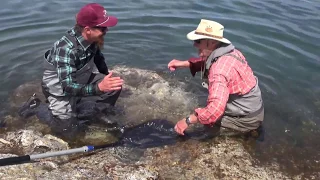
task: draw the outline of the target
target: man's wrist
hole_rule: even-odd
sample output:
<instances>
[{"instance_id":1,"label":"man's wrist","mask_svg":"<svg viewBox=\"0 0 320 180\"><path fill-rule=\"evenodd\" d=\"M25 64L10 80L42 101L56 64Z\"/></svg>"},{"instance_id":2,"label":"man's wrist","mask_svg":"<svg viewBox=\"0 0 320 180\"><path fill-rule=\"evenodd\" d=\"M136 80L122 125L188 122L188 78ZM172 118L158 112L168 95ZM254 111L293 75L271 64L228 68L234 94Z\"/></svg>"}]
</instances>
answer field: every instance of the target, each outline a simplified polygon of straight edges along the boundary
<instances>
[{"instance_id":1,"label":"man's wrist","mask_svg":"<svg viewBox=\"0 0 320 180\"><path fill-rule=\"evenodd\" d=\"M99 83L98 83L94 86L95 88L95 94L98 95L103 94L103 91L100 90Z\"/></svg>"},{"instance_id":2,"label":"man's wrist","mask_svg":"<svg viewBox=\"0 0 320 180\"><path fill-rule=\"evenodd\" d=\"M190 116L186 117L186 121L187 125L194 124L198 122L198 119L196 115L192 114Z\"/></svg>"},{"instance_id":3,"label":"man's wrist","mask_svg":"<svg viewBox=\"0 0 320 180\"><path fill-rule=\"evenodd\" d=\"M186 124L189 126L191 124L190 117L189 115L187 118L186 116Z\"/></svg>"},{"instance_id":4,"label":"man's wrist","mask_svg":"<svg viewBox=\"0 0 320 180\"><path fill-rule=\"evenodd\" d=\"M183 67L190 67L190 63L187 59L185 62L184 60Z\"/></svg>"}]
</instances>

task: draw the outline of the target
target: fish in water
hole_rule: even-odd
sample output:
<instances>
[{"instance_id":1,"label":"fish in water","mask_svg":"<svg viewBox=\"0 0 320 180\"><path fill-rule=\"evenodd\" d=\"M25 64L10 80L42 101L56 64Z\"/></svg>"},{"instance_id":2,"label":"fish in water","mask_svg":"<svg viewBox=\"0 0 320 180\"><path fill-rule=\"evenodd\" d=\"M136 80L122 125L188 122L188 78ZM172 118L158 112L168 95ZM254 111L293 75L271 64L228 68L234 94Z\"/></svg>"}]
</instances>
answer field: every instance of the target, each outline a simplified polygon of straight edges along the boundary
<instances>
[{"instance_id":1,"label":"fish in water","mask_svg":"<svg viewBox=\"0 0 320 180\"><path fill-rule=\"evenodd\" d=\"M129 147L146 148L157 147L161 146L174 144L177 142L184 141L189 139L200 140L205 140L210 139L218 135L219 128L212 128L210 129L205 127L201 127L192 131L186 132L184 136L177 134L174 129L175 124L173 122L163 119L154 119L145 122L136 126L120 128L122 133L121 136L120 141L116 143L118 147L119 145Z\"/></svg>"},{"instance_id":2,"label":"fish in water","mask_svg":"<svg viewBox=\"0 0 320 180\"><path fill-rule=\"evenodd\" d=\"M134 147L145 148L155 147L167 145L176 143L179 138L179 136L174 130L174 124L171 122L167 120L161 119L155 119L143 123L133 127L125 128L124 129L120 140L124 146Z\"/></svg>"}]
</instances>

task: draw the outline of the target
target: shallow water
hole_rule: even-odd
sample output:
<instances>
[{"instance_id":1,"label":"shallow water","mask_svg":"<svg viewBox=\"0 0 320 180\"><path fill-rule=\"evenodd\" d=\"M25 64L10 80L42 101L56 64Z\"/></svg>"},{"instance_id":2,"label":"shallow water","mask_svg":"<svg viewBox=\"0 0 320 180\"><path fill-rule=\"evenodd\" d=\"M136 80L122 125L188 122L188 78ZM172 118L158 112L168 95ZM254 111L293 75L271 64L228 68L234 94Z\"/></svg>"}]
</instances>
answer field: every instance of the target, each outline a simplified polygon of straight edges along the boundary
<instances>
[{"instance_id":1,"label":"shallow water","mask_svg":"<svg viewBox=\"0 0 320 180\"><path fill-rule=\"evenodd\" d=\"M186 34L195 28L201 17L219 21L226 27L225 35L238 48L245 54L249 63L259 79L265 102L266 111L265 126L267 130L266 142L247 146L249 151L264 163L279 162L285 171L292 173L311 173L319 171L319 152L320 144L318 140L320 119L320 89L319 85L320 76L318 72L320 65L319 50L320 32L320 1L277 1L271 0L262 2L256 1L250 1L230 0L212 3L212 1L167 1L141 0L133 2L126 0L115 2L98 1L106 7L109 13L119 18L119 24L108 32L104 51L107 61L110 66L117 64L160 71L190 84L190 90L195 92L201 102L205 103L206 93L200 86L199 77L191 78L188 69L170 74L166 68L167 63L173 58L184 59L196 55L196 51L192 48L192 43L186 39ZM90 1L64 1L60 0L44 1L35 0L27 1L12 0L2 3L0 10L0 52L1 56L0 71L1 75L0 100L0 113L5 115L8 104L8 96L13 89L23 83L41 77L41 62L44 51L50 47L67 29L73 26L75 14L81 6Z\"/></svg>"}]
</instances>

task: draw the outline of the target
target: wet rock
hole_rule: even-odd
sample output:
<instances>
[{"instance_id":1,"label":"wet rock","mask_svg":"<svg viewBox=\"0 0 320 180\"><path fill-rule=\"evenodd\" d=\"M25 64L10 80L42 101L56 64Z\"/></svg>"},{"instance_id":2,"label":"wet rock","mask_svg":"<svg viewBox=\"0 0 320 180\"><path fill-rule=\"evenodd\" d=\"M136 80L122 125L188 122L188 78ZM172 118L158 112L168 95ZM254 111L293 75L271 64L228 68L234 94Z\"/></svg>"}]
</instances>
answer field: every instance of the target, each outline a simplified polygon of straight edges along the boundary
<instances>
[{"instance_id":1,"label":"wet rock","mask_svg":"<svg viewBox=\"0 0 320 180\"><path fill-rule=\"evenodd\" d=\"M145 149L134 148L120 147L116 147L118 148L114 148L110 151L113 155L119 162L129 164L133 164L139 161L144 154Z\"/></svg>"},{"instance_id":2,"label":"wet rock","mask_svg":"<svg viewBox=\"0 0 320 180\"><path fill-rule=\"evenodd\" d=\"M45 102L45 98L42 92L41 85L41 80L39 79L21 85L14 90L11 94L9 98L9 100L11 107L15 108L19 108L23 103L25 103L35 92L37 96L42 102Z\"/></svg>"},{"instance_id":3,"label":"wet rock","mask_svg":"<svg viewBox=\"0 0 320 180\"><path fill-rule=\"evenodd\" d=\"M138 180L157 179L159 175L157 171L151 166L146 165L141 163L129 164L125 164L119 161L113 155L112 150L106 149L105 151L101 151L96 153L89 156L82 155L76 156L70 159L71 161L67 163L59 163L59 165L51 161L47 161L32 163L0 167L0 179L4 178L19 179L23 178L30 179L89 179L127 179ZM16 155L0 155L0 158L11 157Z\"/></svg>"},{"instance_id":4,"label":"wet rock","mask_svg":"<svg viewBox=\"0 0 320 180\"><path fill-rule=\"evenodd\" d=\"M0 119L0 128L4 128L6 126L6 122L5 119ZM0 117L2 117L1 114Z\"/></svg>"},{"instance_id":5,"label":"wet rock","mask_svg":"<svg viewBox=\"0 0 320 180\"><path fill-rule=\"evenodd\" d=\"M31 154L35 154L42 153L50 151L57 151L69 149L69 144L60 139L56 137L49 134L43 136L40 132L29 130L20 130L16 132L9 132L5 135L3 139L8 142L10 142L10 144L6 144L6 145L2 147L0 151L3 153L8 152L15 153L20 155ZM61 156L63 157L53 158L47 158L49 159L53 159L61 161L66 161L69 157L65 157Z\"/></svg>"},{"instance_id":6,"label":"wet rock","mask_svg":"<svg viewBox=\"0 0 320 180\"><path fill-rule=\"evenodd\" d=\"M0 179L4 179L13 180L21 178L28 179L35 179L35 175L32 173L34 170L34 165L32 164L23 164L21 165L16 165L6 166L0 167ZM17 155L11 154L0 154L0 158L5 158L14 157Z\"/></svg>"},{"instance_id":7,"label":"wet rock","mask_svg":"<svg viewBox=\"0 0 320 180\"><path fill-rule=\"evenodd\" d=\"M65 150L69 148L68 144L62 140L49 134L44 136L40 133L35 131L29 130L22 130L15 132L8 132L4 137L5 140L10 143L0 149L1 153L9 152L12 153L17 153L15 154L0 154L0 158L16 157L18 155L27 155L43 153L53 151ZM35 179L37 176L37 174L41 174L58 168L58 163L62 163L68 161L68 157L61 156L59 157L55 157L37 160L33 163L29 163L13 165L3 166L0 167L0 179L4 178L7 179L17 179L21 178L30 179Z\"/></svg>"},{"instance_id":8,"label":"wet rock","mask_svg":"<svg viewBox=\"0 0 320 180\"><path fill-rule=\"evenodd\" d=\"M1 138L0 139L0 143L8 145L11 145L11 142L8 141Z\"/></svg>"},{"instance_id":9,"label":"wet rock","mask_svg":"<svg viewBox=\"0 0 320 180\"><path fill-rule=\"evenodd\" d=\"M142 165L127 166L119 165L112 167L106 165L104 168L104 169L108 176L109 173L112 174L111 176L113 179L116 178L128 180L143 180L158 179L159 174L158 173L158 172L149 167L145 167Z\"/></svg>"},{"instance_id":10,"label":"wet rock","mask_svg":"<svg viewBox=\"0 0 320 180\"><path fill-rule=\"evenodd\" d=\"M33 163L0 167L0 179L108 179L214 179L298 179L303 176L289 177L281 173L279 165L275 163L262 166L244 149L245 142L235 138L219 137L208 141L189 140L178 142L177 144L154 148L142 149L119 147L108 148L88 153L80 153L66 157L42 159ZM117 122L133 124L139 124L150 119L165 119L175 122L191 112L198 104L193 94L185 91L184 84L177 82L173 83L165 79L155 72L122 66L117 66L111 71L121 76L125 81L123 89L116 106L125 111L108 118ZM38 125L39 121L32 119L27 122L14 121L23 125L24 130L18 130L14 132L9 132L0 136L6 143L0 143L0 153L10 153L8 154L0 154L0 158L19 155L40 153L68 149L69 145L60 139L50 135L43 135ZM16 89L10 99L11 105L17 107L34 93L41 95L40 81L23 85ZM107 143L112 142L112 137L100 129L92 129L85 134L84 140L90 141L94 144ZM94 139L101 139L104 141L98 141Z\"/></svg>"},{"instance_id":11,"label":"wet rock","mask_svg":"<svg viewBox=\"0 0 320 180\"><path fill-rule=\"evenodd\" d=\"M125 83L124 88L126 93L120 96L116 106L122 106L125 112L125 116L116 119L124 124L128 123L135 124L139 124L149 119L166 119L170 121L175 122L191 112L198 104L197 98L192 93L185 91L185 84L181 82L171 82L165 79L157 73L152 71L134 68L130 68L123 66L115 66L113 70L111 70L123 78Z\"/></svg>"},{"instance_id":12,"label":"wet rock","mask_svg":"<svg viewBox=\"0 0 320 180\"><path fill-rule=\"evenodd\" d=\"M0 167L0 179L8 177L14 179L24 178L31 179L86 179L90 178L97 179L211 179L293 179L297 177L288 177L280 172L280 168L276 163L265 166L259 166L257 162L250 155L244 148L242 140L226 137L220 137L204 142L200 142L191 140L180 142L174 145L142 150L130 149L124 147L112 148L108 148L90 153L82 153L70 156L68 160L64 161L59 161L55 159L47 159L32 163L10 166ZM5 140L14 143L19 142L21 147L28 145L34 147L35 144L39 146L55 146L56 150L61 149L64 143L51 136L42 136L39 133L30 131L15 134L18 140L15 141L11 138ZM59 142L60 146L42 142L42 143L37 142L42 138ZM1 154L1 158L15 155L10 154L6 155ZM14 137L9 132L7 137ZM127 157L131 157L131 161L123 161L130 158ZM21 141L22 136L25 140ZM134 155L136 159L132 158ZM30 149L25 150L32 151Z\"/></svg>"},{"instance_id":13,"label":"wet rock","mask_svg":"<svg viewBox=\"0 0 320 180\"><path fill-rule=\"evenodd\" d=\"M95 145L98 145L112 143L116 141L117 141L117 139L114 135L110 133L104 128L99 127L95 126L89 126L89 129L86 131L82 141L85 144L91 144L94 142Z\"/></svg>"},{"instance_id":14,"label":"wet rock","mask_svg":"<svg viewBox=\"0 0 320 180\"><path fill-rule=\"evenodd\" d=\"M290 178L283 174L282 174L278 165L274 164L264 167L259 167L251 156L245 150L241 142L238 141L231 138L218 138L210 142L197 143L193 141L189 141L177 144L173 146L169 146L164 149L149 149L145 154L145 159L140 161L155 166L163 179L243 179L285 179Z\"/></svg>"},{"instance_id":15,"label":"wet rock","mask_svg":"<svg viewBox=\"0 0 320 180\"><path fill-rule=\"evenodd\" d=\"M165 118L171 121L175 122L191 112L197 105L197 99L194 94L185 91L185 84L182 82L171 82L165 79L155 72L136 68L131 68L124 66L116 66L111 70L115 75L118 75L124 79L123 92L120 96L116 104L116 111L113 116L107 118L123 125L128 124L139 124L149 119ZM36 80L24 84L15 89L9 98L10 103L13 109L15 110L28 100L33 93L37 93L36 94L44 104L45 100L40 86L41 82L40 80Z\"/></svg>"}]
</instances>

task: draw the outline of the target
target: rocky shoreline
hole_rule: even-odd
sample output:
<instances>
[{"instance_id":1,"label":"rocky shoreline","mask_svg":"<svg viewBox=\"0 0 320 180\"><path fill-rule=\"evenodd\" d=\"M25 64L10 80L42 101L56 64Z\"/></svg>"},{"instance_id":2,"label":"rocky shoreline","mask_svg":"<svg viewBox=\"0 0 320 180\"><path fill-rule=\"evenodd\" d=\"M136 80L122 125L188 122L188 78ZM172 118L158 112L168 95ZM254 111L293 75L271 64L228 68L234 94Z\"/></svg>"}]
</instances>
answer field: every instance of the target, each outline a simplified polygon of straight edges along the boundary
<instances>
[{"instance_id":1,"label":"rocky shoreline","mask_svg":"<svg viewBox=\"0 0 320 180\"><path fill-rule=\"evenodd\" d=\"M56 157L43 159L30 163L0 167L0 178L5 179L96 179L182 179L300 179L300 177L289 177L279 171L279 167L276 163L266 167L260 167L244 148L239 138L226 137L220 136L206 142L198 142L194 140L188 140L184 142L179 142L175 145L145 149L130 149L121 147L115 148L109 148L95 152ZM38 132L30 130L21 130L16 132L9 132L2 137L3 141L0 142L1 153L0 158L17 156L13 154L3 154L3 149L7 152L19 152L20 155L27 154L35 154L50 151L56 151L70 148L67 143L56 137L49 135L43 135Z\"/></svg>"},{"instance_id":2,"label":"rocky shoreline","mask_svg":"<svg viewBox=\"0 0 320 180\"><path fill-rule=\"evenodd\" d=\"M131 180L170 179L174 180L185 179L195 180L214 179L302 179L303 174L292 177L282 171L277 163L262 165L246 151L245 145L251 143L258 143L251 139L247 140L241 138L225 136L219 136L206 141L190 140L180 141L172 145L143 149L136 148L114 147L92 152L44 159L31 163L0 167L0 179L58 179L126 179ZM122 123L140 124L150 119L164 119L175 122L198 106L197 98L191 93L186 91L183 82L172 82L168 81L155 72L119 66L113 69L114 74L121 74L126 83L117 105L124 109L126 115L114 117ZM34 93L38 94L40 99L43 101L39 80L21 85L15 90L9 100L12 111L11 115L5 116L6 127L0 128L0 158L62 150L74 148L74 143L67 142L50 134L50 128L42 123L35 117L25 120L17 117L16 109ZM117 140L103 128L99 127L91 127L91 131L86 133L82 143L89 142L96 144L110 143Z\"/></svg>"}]
</instances>

